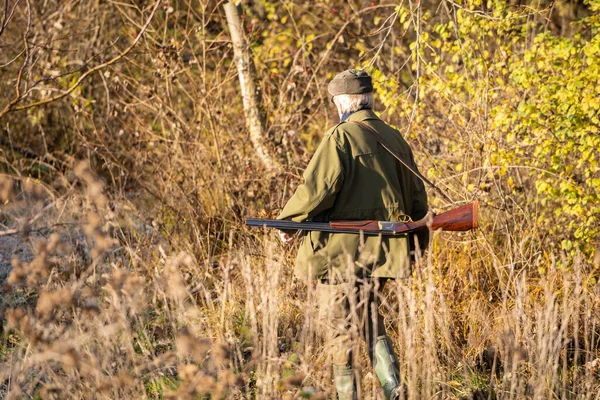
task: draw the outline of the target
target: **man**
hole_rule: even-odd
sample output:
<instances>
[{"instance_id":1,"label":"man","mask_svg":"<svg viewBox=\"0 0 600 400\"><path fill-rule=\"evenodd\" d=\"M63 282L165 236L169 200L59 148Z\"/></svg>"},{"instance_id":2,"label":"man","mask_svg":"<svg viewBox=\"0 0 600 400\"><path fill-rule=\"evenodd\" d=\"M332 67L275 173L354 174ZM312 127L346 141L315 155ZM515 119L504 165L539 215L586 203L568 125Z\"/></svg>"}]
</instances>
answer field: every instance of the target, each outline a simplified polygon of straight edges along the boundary
<instances>
[{"instance_id":1,"label":"man","mask_svg":"<svg viewBox=\"0 0 600 400\"><path fill-rule=\"evenodd\" d=\"M401 221L421 219L427 212L427 198L423 182L378 143L374 136L365 125L376 131L391 148L402 157L404 162L416 169L412 151L399 132L380 120L373 111L373 88L371 76L364 71L350 69L335 76L328 86L342 121L327 132L304 173L304 183L299 186L277 219L290 219L295 221L366 220ZM325 345L333 360L334 378L339 399L356 399L358 395L352 361L353 333L358 332L368 345L370 359L388 399L399 398L401 394L401 383L397 360L378 309L378 292L388 279L407 278L411 272L410 250L415 241L407 235L396 237L369 236L311 231L305 232L297 255L295 275L303 279L317 279L317 293L319 304L319 319L325 331ZM418 233L419 246L424 249L428 240L428 231ZM280 232L282 242L289 242L294 236L289 232Z\"/></svg>"}]
</instances>

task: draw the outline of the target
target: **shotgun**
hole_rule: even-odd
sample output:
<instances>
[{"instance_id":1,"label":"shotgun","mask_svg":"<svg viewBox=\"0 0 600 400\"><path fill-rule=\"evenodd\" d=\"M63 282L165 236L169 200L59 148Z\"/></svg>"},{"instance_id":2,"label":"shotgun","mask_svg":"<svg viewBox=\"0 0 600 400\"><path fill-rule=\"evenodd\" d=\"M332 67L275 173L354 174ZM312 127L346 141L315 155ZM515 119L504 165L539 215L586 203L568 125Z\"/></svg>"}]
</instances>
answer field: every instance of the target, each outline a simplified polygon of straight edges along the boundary
<instances>
[{"instance_id":1,"label":"shotgun","mask_svg":"<svg viewBox=\"0 0 600 400\"><path fill-rule=\"evenodd\" d=\"M478 228L479 222L478 201L461 206L435 216L430 212L423 218L417 221L407 222L396 222L371 220L349 221L311 222L296 222L285 220L250 218L246 218L245 222L247 226L258 227L275 228L281 230L299 230L357 234L361 232L365 235L377 235L392 236L404 234L428 227L433 231L440 229L447 231L466 231Z\"/></svg>"}]
</instances>

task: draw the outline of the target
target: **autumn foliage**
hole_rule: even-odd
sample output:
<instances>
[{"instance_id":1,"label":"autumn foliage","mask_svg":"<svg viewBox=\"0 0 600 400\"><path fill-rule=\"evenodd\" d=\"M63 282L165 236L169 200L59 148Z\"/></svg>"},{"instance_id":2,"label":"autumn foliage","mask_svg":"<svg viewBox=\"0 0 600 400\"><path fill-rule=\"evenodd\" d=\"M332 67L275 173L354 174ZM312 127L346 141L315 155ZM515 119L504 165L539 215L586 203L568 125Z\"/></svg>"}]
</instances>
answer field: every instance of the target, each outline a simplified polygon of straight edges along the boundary
<instances>
[{"instance_id":1,"label":"autumn foliage","mask_svg":"<svg viewBox=\"0 0 600 400\"><path fill-rule=\"evenodd\" d=\"M309 2L243 1L239 13L256 71L265 129L262 145L282 169L267 172L246 127L237 73L222 1L184 0L139 1L9 0L0 2L0 313L0 396L11 398L332 398L335 392L315 327L312 284L292 279L293 249L279 244L274 233L246 229L244 216L274 218L301 180L301 174L324 132L338 120L325 88L329 79L346 68L363 68L373 74L377 113L406 136L421 171L454 199L451 205L429 190L433 212L479 200L481 225L477 232L433 234L430 249L417 264L412 279L388 285L383 306L411 398L596 398L600 380L600 221L600 2L532 2L493 0L368 2L327 0ZM365 373L361 385L363 398L381 396L365 355L357 361Z\"/></svg>"}]
</instances>

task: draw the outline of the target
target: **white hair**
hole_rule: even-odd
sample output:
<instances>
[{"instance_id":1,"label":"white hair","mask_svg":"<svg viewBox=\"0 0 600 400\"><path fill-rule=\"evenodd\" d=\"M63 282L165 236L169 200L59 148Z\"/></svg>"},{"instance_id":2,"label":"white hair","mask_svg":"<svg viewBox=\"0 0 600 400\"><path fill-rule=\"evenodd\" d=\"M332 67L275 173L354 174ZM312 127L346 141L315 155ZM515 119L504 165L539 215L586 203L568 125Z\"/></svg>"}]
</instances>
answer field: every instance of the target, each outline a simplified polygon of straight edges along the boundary
<instances>
[{"instance_id":1,"label":"white hair","mask_svg":"<svg viewBox=\"0 0 600 400\"><path fill-rule=\"evenodd\" d=\"M369 93L357 94L342 94L334 96L333 100L337 107L340 115L347 113L352 113L364 108L371 109L373 108L374 101L373 92L367 92Z\"/></svg>"}]
</instances>

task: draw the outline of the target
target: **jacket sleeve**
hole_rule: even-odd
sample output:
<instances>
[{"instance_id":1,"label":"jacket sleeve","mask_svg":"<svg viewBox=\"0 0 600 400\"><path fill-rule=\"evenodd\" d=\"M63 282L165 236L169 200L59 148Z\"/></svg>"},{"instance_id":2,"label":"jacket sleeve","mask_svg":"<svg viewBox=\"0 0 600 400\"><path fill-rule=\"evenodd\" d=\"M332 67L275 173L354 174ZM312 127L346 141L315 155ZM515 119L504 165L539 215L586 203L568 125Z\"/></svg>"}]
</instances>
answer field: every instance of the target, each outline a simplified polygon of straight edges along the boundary
<instances>
[{"instance_id":1,"label":"jacket sleeve","mask_svg":"<svg viewBox=\"0 0 600 400\"><path fill-rule=\"evenodd\" d=\"M424 217L428 211L428 206L427 193L423 181L413 174L413 186L412 201L411 218L414 220L418 220ZM418 238L419 248L423 251L427 248L429 241L429 229L423 229L416 232L415 234ZM418 171L412 151L410 153L412 166ZM410 236L410 242L411 250L414 250L415 245L413 236Z\"/></svg>"},{"instance_id":2,"label":"jacket sleeve","mask_svg":"<svg viewBox=\"0 0 600 400\"><path fill-rule=\"evenodd\" d=\"M332 135L328 134L324 138L309 163L303 175L304 181L296 190L283 209L277 219L290 219L296 222L301 222L307 220L332 207L343 182L344 178L344 165L347 155L344 149Z\"/></svg>"}]
</instances>

